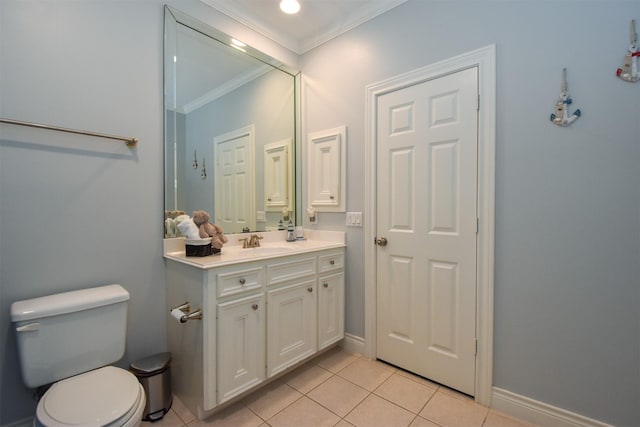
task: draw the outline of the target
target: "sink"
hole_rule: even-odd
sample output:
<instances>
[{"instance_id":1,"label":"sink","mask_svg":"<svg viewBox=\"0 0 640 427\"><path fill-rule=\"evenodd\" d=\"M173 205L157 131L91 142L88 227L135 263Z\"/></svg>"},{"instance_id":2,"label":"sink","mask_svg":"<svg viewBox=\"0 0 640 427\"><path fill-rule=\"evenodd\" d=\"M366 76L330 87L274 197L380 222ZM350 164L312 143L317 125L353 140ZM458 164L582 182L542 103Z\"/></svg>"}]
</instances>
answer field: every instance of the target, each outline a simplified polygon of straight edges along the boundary
<instances>
[{"instance_id":1,"label":"sink","mask_svg":"<svg viewBox=\"0 0 640 427\"><path fill-rule=\"evenodd\" d=\"M222 254L239 258L246 258L267 256L290 253L295 250L295 246L289 246L282 244L278 244L274 245L269 245L253 248L243 248L239 246L235 247L224 248Z\"/></svg>"},{"instance_id":2,"label":"sink","mask_svg":"<svg viewBox=\"0 0 640 427\"><path fill-rule=\"evenodd\" d=\"M260 255L267 255L279 253L284 253L289 252L294 250L295 248L291 246L286 246L264 246L253 248L248 248L242 249L239 251L251 254Z\"/></svg>"}]
</instances>

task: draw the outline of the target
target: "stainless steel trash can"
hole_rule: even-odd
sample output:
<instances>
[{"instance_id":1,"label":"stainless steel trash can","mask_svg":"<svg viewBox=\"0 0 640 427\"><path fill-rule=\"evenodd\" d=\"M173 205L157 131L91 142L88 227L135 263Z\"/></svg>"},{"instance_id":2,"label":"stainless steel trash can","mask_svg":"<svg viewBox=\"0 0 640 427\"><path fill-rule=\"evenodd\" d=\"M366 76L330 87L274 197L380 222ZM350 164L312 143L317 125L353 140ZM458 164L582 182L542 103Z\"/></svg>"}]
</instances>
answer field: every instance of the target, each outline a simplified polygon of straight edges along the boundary
<instances>
[{"instance_id":1,"label":"stainless steel trash can","mask_svg":"<svg viewBox=\"0 0 640 427\"><path fill-rule=\"evenodd\" d=\"M138 379L145 391L146 397L146 403L143 416L143 420L148 421L156 421L164 417L171 407L172 401L170 370L171 353L164 352L130 363L130 370Z\"/></svg>"}]
</instances>

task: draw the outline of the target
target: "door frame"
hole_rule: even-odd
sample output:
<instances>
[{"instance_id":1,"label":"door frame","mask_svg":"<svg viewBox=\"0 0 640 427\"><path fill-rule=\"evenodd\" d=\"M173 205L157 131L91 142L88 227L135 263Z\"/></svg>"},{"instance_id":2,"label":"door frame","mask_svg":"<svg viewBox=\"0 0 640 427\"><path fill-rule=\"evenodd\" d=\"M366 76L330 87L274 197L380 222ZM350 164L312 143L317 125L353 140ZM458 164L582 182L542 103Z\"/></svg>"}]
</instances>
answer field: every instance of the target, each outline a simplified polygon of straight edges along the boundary
<instances>
[{"instance_id":1,"label":"door frame","mask_svg":"<svg viewBox=\"0 0 640 427\"><path fill-rule=\"evenodd\" d=\"M478 231L476 245L477 256L476 283L476 330L477 348L475 378L475 401L489 407L491 400L493 365L494 244L495 153L496 87L496 45L490 45L391 78L366 87L365 148L365 216L367 220L365 224L365 332L364 352L366 357L376 358L377 341L376 336L377 321L376 296L377 283L376 272L376 248L375 244L377 216L376 212L377 194L376 181L377 169L376 164L377 140L376 136L377 116L377 98L387 93L473 67L478 67L479 112L478 123L478 186L477 193Z\"/></svg>"}]
</instances>

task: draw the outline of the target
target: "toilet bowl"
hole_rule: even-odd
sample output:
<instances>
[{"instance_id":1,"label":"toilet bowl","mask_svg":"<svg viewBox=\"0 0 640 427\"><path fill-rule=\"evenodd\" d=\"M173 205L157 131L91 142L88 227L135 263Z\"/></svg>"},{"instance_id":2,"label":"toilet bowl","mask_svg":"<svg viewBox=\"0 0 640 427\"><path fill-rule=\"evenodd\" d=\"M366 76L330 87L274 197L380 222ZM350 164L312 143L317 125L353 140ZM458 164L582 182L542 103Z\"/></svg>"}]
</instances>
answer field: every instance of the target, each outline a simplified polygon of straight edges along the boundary
<instances>
[{"instance_id":1,"label":"toilet bowl","mask_svg":"<svg viewBox=\"0 0 640 427\"><path fill-rule=\"evenodd\" d=\"M134 375L123 369L111 366L107 366L62 380L52 385L50 389L43 395L37 407L34 426L58 427L75 426L91 427L96 426L123 427L138 426L141 421L145 404L145 391Z\"/></svg>"}]
</instances>

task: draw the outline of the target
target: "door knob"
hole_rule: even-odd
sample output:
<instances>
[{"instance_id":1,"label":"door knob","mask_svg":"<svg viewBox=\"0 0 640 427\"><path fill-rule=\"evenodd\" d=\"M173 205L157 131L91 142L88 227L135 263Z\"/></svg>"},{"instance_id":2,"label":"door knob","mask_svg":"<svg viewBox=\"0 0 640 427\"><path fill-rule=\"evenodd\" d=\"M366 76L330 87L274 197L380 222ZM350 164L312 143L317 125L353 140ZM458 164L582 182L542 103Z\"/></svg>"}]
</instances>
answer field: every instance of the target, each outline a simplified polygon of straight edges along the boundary
<instances>
[{"instance_id":1,"label":"door knob","mask_svg":"<svg viewBox=\"0 0 640 427\"><path fill-rule=\"evenodd\" d=\"M378 246L386 246L388 242L386 238L384 237L380 237L382 238L377 238L375 242Z\"/></svg>"}]
</instances>

